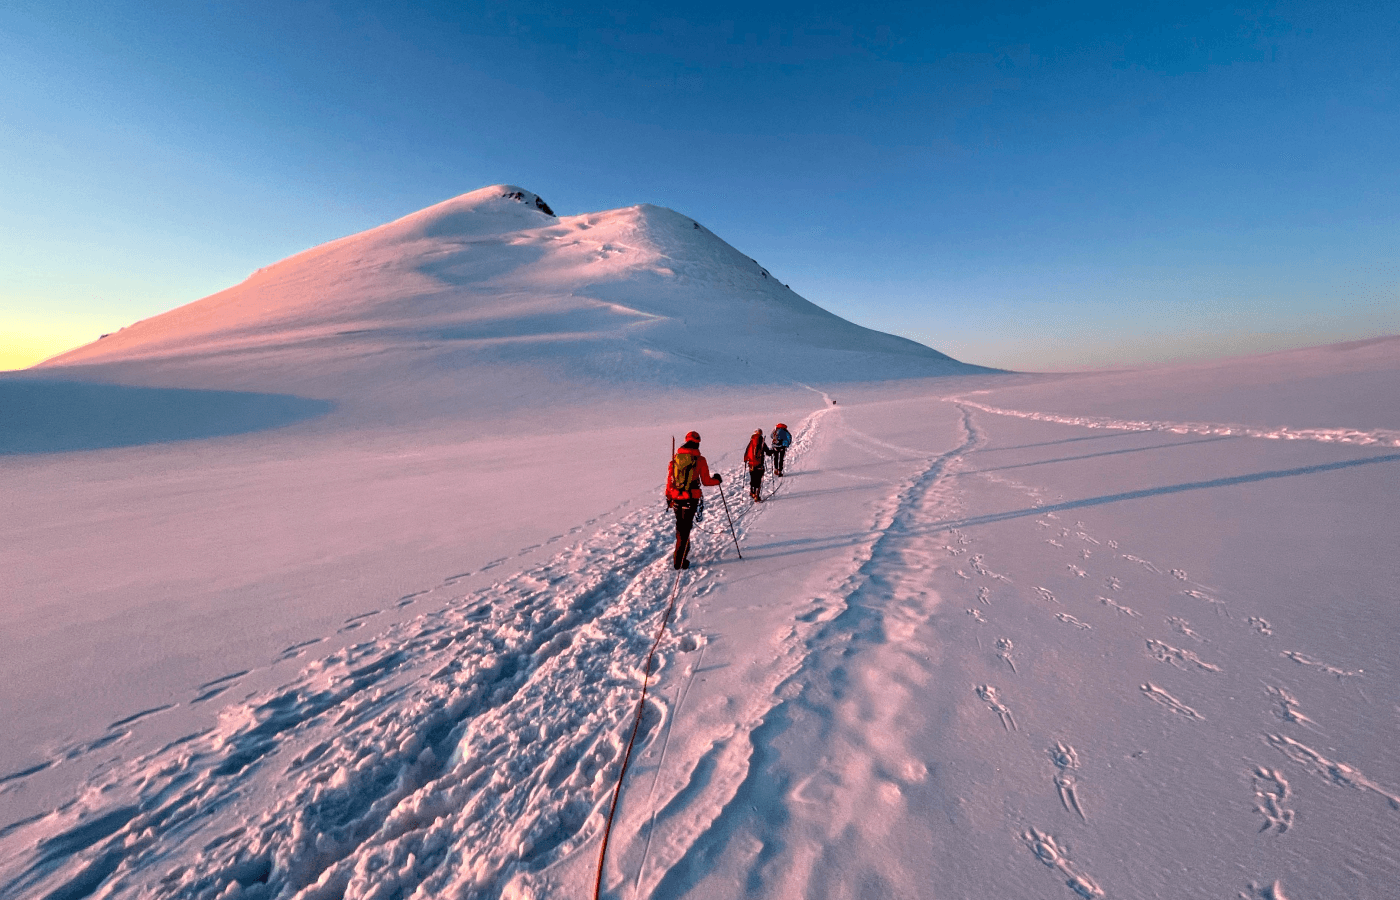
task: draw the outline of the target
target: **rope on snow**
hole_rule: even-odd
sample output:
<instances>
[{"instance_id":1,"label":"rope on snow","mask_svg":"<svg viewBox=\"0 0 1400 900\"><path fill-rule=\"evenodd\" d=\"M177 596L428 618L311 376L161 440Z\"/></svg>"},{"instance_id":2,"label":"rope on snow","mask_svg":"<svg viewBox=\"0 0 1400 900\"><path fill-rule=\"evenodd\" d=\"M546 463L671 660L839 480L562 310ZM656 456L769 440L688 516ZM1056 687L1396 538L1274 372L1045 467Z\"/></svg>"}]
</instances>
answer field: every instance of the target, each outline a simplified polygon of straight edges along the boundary
<instances>
[{"instance_id":1,"label":"rope on snow","mask_svg":"<svg viewBox=\"0 0 1400 900\"><path fill-rule=\"evenodd\" d=\"M625 776L642 719L650 678L654 664L655 655L677 603L681 582L681 572L677 571L674 586L655 638L648 654L645 669L642 693L638 703L633 726L625 751L606 822L599 858L595 883L594 900L600 900L604 866L610 836Z\"/></svg>"}]
</instances>

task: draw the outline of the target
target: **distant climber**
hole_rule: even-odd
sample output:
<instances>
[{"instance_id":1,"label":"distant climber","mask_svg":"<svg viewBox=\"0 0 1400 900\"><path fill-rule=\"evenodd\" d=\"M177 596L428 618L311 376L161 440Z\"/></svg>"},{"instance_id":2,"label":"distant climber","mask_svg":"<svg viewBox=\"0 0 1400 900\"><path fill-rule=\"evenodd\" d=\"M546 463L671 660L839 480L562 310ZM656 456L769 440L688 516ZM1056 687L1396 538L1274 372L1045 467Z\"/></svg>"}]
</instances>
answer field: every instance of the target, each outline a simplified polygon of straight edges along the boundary
<instances>
[{"instance_id":1,"label":"distant climber","mask_svg":"<svg viewBox=\"0 0 1400 900\"><path fill-rule=\"evenodd\" d=\"M674 510L676 519L676 543L673 558L673 569L689 569L688 553L690 548L690 536L697 512L703 497L701 486L716 486L721 484L721 477L710 473L706 459L699 452L700 435L693 430L685 434L685 441L675 454L670 463L665 493L668 507Z\"/></svg>"},{"instance_id":2,"label":"distant climber","mask_svg":"<svg viewBox=\"0 0 1400 900\"><path fill-rule=\"evenodd\" d=\"M752 436L746 449L744 459L749 469L751 499L755 502L762 502L761 488L762 481L766 466L765 457L772 455L772 451L765 441L762 429L756 429Z\"/></svg>"},{"instance_id":3,"label":"distant climber","mask_svg":"<svg viewBox=\"0 0 1400 900\"><path fill-rule=\"evenodd\" d=\"M770 441L774 465L775 477L783 477L784 471L785 455L792 442L792 437L785 424L779 422L770 436Z\"/></svg>"}]
</instances>

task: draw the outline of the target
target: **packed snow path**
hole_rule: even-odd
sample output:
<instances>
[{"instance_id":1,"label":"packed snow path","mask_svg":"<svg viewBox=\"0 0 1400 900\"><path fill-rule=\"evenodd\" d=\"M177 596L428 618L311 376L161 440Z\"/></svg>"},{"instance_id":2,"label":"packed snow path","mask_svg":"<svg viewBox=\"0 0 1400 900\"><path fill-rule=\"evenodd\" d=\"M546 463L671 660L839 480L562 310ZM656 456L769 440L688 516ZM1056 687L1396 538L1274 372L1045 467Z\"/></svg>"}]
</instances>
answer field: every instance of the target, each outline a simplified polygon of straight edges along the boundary
<instances>
[{"instance_id":1,"label":"packed snow path","mask_svg":"<svg viewBox=\"0 0 1400 900\"><path fill-rule=\"evenodd\" d=\"M769 502L751 506L740 472L724 473L746 558L738 563L716 497L696 533L697 544L620 809L603 886L608 897L1241 896L1386 896L1400 874L1400 762L1391 749L1400 712L1394 657L1395 522L1378 512L1393 504L1397 453L1307 440L1282 443L1192 431L1171 435L1017 415L933 396L828 405L805 422ZM447 583L399 601L422 614L319 659L312 644L286 650L309 661L296 680L227 705L213 728L104 769L63 809L0 832L0 895L7 897L576 897L590 888L603 807L613 784L654 627L670 586L670 523L658 504L607 525L554 557L463 594ZM139 713L73 753L97 753L143 722ZM246 672L200 689L191 702L221 701ZM1221 524L1241 520L1263 534L1250 537Z\"/></svg>"},{"instance_id":2,"label":"packed snow path","mask_svg":"<svg viewBox=\"0 0 1400 900\"><path fill-rule=\"evenodd\" d=\"M537 871L595 835L599 801L612 785L652 626L675 576L668 562L674 528L660 505L630 515L543 563L465 596L453 598L451 584L474 573L458 573L440 587L401 598L399 605L438 603L437 609L309 664L295 681L222 710L217 727L183 737L158 752L98 775L80 797L50 816L14 824L0 834L0 894L77 898L97 891L137 896L392 896L498 896L513 873ZM720 504L714 497L694 536L696 561L734 552L728 531L719 534ZM155 708L113 724L108 733L65 754L79 758L119 741ZM725 485L741 535L750 512L745 479L735 470ZM249 673L243 671L197 689L191 703L211 702ZM809 433L800 428L790 459L800 461ZM287 648L284 655L307 656L317 642ZM653 732L665 710L658 705L643 737ZM12 785L45 766L6 776Z\"/></svg>"}]
</instances>

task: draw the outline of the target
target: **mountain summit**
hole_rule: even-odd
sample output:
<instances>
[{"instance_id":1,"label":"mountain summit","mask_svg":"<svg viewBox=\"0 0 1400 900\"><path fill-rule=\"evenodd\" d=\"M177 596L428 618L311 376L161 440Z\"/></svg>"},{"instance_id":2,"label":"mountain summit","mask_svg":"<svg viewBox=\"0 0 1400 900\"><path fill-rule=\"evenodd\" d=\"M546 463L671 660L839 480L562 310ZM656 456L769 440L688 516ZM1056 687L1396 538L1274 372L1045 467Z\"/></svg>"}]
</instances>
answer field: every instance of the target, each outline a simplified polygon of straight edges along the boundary
<instances>
[{"instance_id":1,"label":"mountain summit","mask_svg":"<svg viewBox=\"0 0 1400 900\"><path fill-rule=\"evenodd\" d=\"M729 384L872 380L980 371L915 342L854 325L808 302L701 224L672 210L648 204L560 218L538 194L503 183L463 194L382 226L307 250L260 270L235 287L144 321L43 363L44 367L105 366L129 372L157 368L167 384L176 373L219 372L217 384L305 392L334 397L352 382L401 385L443 377L459 385L484 367L499 374L502 367L546 369L552 379L572 382Z\"/></svg>"}]
</instances>

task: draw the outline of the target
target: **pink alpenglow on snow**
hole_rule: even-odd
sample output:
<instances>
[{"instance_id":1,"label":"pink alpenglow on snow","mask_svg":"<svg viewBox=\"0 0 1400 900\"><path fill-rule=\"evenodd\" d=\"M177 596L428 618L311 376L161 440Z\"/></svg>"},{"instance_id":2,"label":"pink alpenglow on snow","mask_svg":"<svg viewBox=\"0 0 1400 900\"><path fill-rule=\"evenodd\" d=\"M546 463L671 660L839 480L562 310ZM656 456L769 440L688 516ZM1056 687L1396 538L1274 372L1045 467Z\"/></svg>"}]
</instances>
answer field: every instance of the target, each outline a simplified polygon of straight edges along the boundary
<instances>
[{"instance_id":1,"label":"pink alpenglow on snow","mask_svg":"<svg viewBox=\"0 0 1400 900\"><path fill-rule=\"evenodd\" d=\"M533 898L590 896L602 831L657 631L672 596L602 872L602 897L1390 897L1399 878L1400 761L1391 738L1400 704L1397 493L1400 489L1400 337L1171 369L1053 377L993 373L843 321L798 298L761 266L680 213L649 206L560 218L532 193L502 184L276 263L234 288L139 324L0 384L12 431L0 447L1 680L9 739L0 745L0 897ZM693 533L690 569L677 570L660 477L674 437L695 429L721 482ZM794 441L762 504L744 503L743 448L756 422L789 422Z\"/></svg>"}]
</instances>

